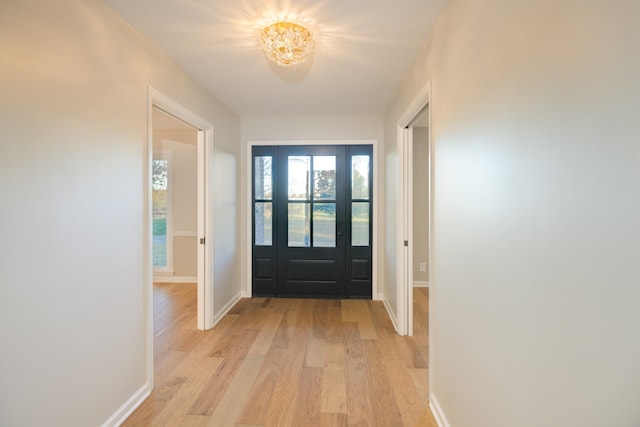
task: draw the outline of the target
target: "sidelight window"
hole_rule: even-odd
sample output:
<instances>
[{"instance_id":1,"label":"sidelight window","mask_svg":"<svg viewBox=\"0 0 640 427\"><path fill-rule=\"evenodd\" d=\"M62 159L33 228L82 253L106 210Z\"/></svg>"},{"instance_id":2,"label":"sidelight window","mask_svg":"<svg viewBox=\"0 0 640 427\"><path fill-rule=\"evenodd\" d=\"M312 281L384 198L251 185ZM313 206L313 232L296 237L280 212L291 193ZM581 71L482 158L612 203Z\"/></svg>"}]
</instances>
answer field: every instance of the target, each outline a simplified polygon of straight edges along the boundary
<instances>
[{"instance_id":1,"label":"sidelight window","mask_svg":"<svg viewBox=\"0 0 640 427\"><path fill-rule=\"evenodd\" d=\"M370 223L369 225L370 217L371 202L370 191L370 156L366 155L353 155L351 158L351 223L352 233L351 246L370 246Z\"/></svg>"},{"instance_id":2,"label":"sidelight window","mask_svg":"<svg viewBox=\"0 0 640 427\"><path fill-rule=\"evenodd\" d=\"M272 174L273 168L273 160L271 156L256 156L254 167L254 213L255 245L260 246L271 246L273 243L273 178Z\"/></svg>"}]
</instances>

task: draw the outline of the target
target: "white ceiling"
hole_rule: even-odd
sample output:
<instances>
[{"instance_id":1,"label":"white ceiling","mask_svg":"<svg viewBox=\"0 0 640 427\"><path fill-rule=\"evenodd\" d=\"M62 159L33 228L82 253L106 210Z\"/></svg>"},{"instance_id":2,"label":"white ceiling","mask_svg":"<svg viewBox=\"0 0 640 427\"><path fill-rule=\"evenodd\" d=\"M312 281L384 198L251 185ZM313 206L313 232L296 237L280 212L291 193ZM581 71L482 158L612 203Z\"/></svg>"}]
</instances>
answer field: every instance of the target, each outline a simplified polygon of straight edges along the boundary
<instances>
[{"instance_id":1,"label":"white ceiling","mask_svg":"<svg viewBox=\"0 0 640 427\"><path fill-rule=\"evenodd\" d=\"M409 68L417 55L446 0L165 0L103 0L112 8L167 54L214 95L240 116L334 115L341 114L366 115L380 115L384 113ZM257 35L260 24L275 16L291 16L307 22L316 35L316 48L312 58L296 68L282 68L270 63L261 50Z\"/></svg>"}]
</instances>

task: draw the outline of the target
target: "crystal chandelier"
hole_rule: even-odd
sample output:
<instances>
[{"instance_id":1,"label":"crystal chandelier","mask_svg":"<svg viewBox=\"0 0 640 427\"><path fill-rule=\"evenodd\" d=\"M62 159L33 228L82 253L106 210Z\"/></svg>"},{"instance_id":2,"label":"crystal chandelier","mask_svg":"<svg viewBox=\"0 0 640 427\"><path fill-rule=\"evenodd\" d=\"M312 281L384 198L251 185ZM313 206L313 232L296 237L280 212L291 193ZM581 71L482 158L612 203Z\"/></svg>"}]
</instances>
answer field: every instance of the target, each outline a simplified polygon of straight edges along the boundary
<instances>
[{"instance_id":1,"label":"crystal chandelier","mask_svg":"<svg viewBox=\"0 0 640 427\"><path fill-rule=\"evenodd\" d=\"M260 31L260 38L261 44L268 58L281 66L287 67L297 65L303 62L312 53L314 46L314 38L311 32L306 27L292 22L284 21L280 21L265 27Z\"/></svg>"}]
</instances>

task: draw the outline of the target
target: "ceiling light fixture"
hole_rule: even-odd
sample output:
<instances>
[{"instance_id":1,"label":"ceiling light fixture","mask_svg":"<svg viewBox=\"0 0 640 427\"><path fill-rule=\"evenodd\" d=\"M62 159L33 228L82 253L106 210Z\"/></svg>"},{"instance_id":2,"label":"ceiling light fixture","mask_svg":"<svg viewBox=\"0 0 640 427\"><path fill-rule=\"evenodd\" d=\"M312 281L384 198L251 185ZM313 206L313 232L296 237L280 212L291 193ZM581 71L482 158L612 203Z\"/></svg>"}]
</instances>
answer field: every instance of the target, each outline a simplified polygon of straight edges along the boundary
<instances>
[{"instance_id":1,"label":"ceiling light fixture","mask_svg":"<svg viewBox=\"0 0 640 427\"><path fill-rule=\"evenodd\" d=\"M314 37L310 30L302 25L293 22L285 21L279 21L265 27L260 31L260 38L261 44L268 58L277 64L284 67L295 66L305 61L313 51L314 45Z\"/></svg>"}]
</instances>

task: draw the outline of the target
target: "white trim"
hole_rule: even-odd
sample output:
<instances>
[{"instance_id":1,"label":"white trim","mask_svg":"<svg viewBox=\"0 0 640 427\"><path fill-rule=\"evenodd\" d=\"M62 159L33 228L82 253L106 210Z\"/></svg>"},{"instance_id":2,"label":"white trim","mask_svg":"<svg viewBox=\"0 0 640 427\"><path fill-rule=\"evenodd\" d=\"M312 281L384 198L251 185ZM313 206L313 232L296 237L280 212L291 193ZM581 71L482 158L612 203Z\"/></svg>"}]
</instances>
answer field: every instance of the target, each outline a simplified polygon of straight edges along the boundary
<instances>
[{"instance_id":1,"label":"white trim","mask_svg":"<svg viewBox=\"0 0 640 427\"><path fill-rule=\"evenodd\" d=\"M207 242L213 242L213 227L209 224L211 220L209 212L213 212L210 207L213 197L213 187L210 183L209 157L213 147L213 125L175 101L150 86L148 92L149 116L149 149L153 147L152 134L152 126L151 119L153 106L177 118L199 130L198 135L198 176L199 182L204 182L202 189L207 196L203 207L199 207L198 211L202 216L202 220L198 223L199 228L203 228L202 233ZM206 244L203 251L198 250L198 275L205 275L198 287L198 295L197 324L199 329L206 329L213 314L213 263L207 261L213 259L213 244ZM148 289L152 294L152 285L149 280ZM151 322L153 313L150 313Z\"/></svg>"},{"instance_id":2,"label":"white trim","mask_svg":"<svg viewBox=\"0 0 640 427\"><path fill-rule=\"evenodd\" d=\"M155 269L154 267L153 274L154 278L157 277L162 277L166 276L169 277L174 275L174 271L173 270L163 269Z\"/></svg>"},{"instance_id":3,"label":"white trim","mask_svg":"<svg viewBox=\"0 0 640 427\"><path fill-rule=\"evenodd\" d=\"M431 393L429 399L429 406L433 415L435 420L439 427L451 427L437 399L433 393Z\"/></svg>"},{"instance_id":4,"label":"white trim","mask_svg":"<svg viewBox=\"0 0 640 427\"><path fill-rule=\"evenodd\" d=\"M380 301L384 301L384 293L378 293L376 297L376 300Z\"/></svg>"},{"instance_id":5,"label":"white trim","mask_svg":"<svg viewBox=\"0 0 640 427\"><path fill-rule=\"evenodd\" d=\"M147 383L138 390L119 408L112 414L110 418L103 423L101 427L116 427L121 425L148 397L152 390L152 384Z\"/></svg>"},{"instance_id":6,"label":"white trim","mask_svg":"<svg viewBox=\"0 0 640 427\"><path fill-rule=\"evenodd\" d=\"M378 215L379 199L380 166L379 153L379 141L372 139L354 139L352 140L249 140L246 145L245 156L245 204L246 219L245 223L246 235L246 269L245 285L241 294L248 297L252 297L252 258L251 249L253 244L252 239L252 216L251 212L252 206L252 147L257 146L328 145L372 145L373 167L373 198L372 211L373 215L372 256L372 299L383 300L383 294L378 294L378 251L379 233L377 224L382 218Z\"/></svg>"},{"instance_id":7,"label":"white trim","mask_svg":"<svg viewBox=\"0 0 640 427\"><path fill-rule=\"evenodd\" d=\"M416 96L406 109L403 115L401 115L398 121L398 127L405 128L411 124L412 122L422 110L426 106L429 104L431 96L431 83L429 80L417 94ZM429 120L429 126L431 123Z\"/></svg>"},{"instance_id":8,"label":"white trim","mask_svg":"<svg viewBox=\"0 0 640 427\"><path fill-rule=\"evenodd\" d=\"M247 141L248 147L259 146L289 146L322 145L376 145L378 140L368 139L339 139L337 140L253 140Z\"/></svg>"},{"instance_id":9,"label":"white trim","mask_svg":"<svg viewBox=\"0 0 640 427\"><path fill-rule=\"evenodd\" d=\"M406 241L407 239L410 245L406 247L407 254L406 261L406 269L407 275L406 280L408 285L412 285L414 280L413 268L414 262L414 244L413 221L413 177L414 173L413 162L413 127L407 133L407 138L405 141L405 160L404 169L406 172L406 179L404 187L404 198L406 217L404 224ZM413 336L413 319L414 315L413 304L413 293L409 286L407 286L407 327L406 331L408 336Z\"/></svg>"},{"instance_id":10,"label":"white trim","mask_svg":"<svg viewBox=\"0 0 640 427\"><path fill-rule=\"evenodd\" d=\"M388 299L384 298L382 298L382 302L393 325L395 330L398 331L398 322L396 316L394 315L390 305Z\"/></svg>"},{"instance_id":11,"label":"white trim","mask_svg":"<svg viewBox=\"0 0 640 427\"><path fill-rule=\"evenodd\" d=\"M414 279L413 283L413 287L416 288L428 288L429 286L429 281L415 281Z\"/></svg>"},{"instance_id":12,"label":"white trim","mask_svg":"<svg viewBox=\"0 0 640 427\"><path fill-rule=\"evenodd\" d=\"M216 313L212 320L211 328L213 328L237 303L242 298L241 293L239 293L231 299L227 304Z\"/></svg>"},{"instance_id":13,"label":"white trim","mask_svg":"<svg viewBox=\"0 0 640 427\"><path fill-rule=\"evenodd\" d=\"M381 183L380 178L380 165L382 160L379 154L379 144L378 140L374 140L372 145L373 165L373 193L372 216L373 220L372 227L372 274L372 297L377 296L380 301L384 299L384 295L380 296L378 284L378 261L379 228L378 224L382 224L384 216L378 211L379 207L384 205L380 201L380 192L379 188Z\"/></svg>"},{"instance_id":14,"label":"white trim","mask_svg":"<svg viewBox=\"0 0 640 427\"><path fill-rule=\"evenodd\" d=\"M197 237L198 235L197 231L175 231L171 234L175 237Z\"/></svg>"},{"instance_id":15,"label":"white trim","mask_svg":"<svg viewBox=\"0 0 640 427\"><path fill-rule=\"evenodd\" d=\"M197 284L198 280L198 276L161 276L155 275L153 279L155 283L180 283L193 284Z\"/></svg>"},{"instance_id":16,"label":"white trim","mask_svg":"<svg viewBox=\"0 0 640 427\"><path fill-rule=\"evenodd\" d=\"M214 129L211 127L204 131L199 131L197 137L197 167L198 185L197 206L197 234L205 240L205 244L198 243L198 312L203 314L198 316L197 325L198 329L206 330L213 327L214 305L214 276L213 272L214 248L214 229L212 221L214 195L213 190L215 186L211 182L211 159L213 151L214 137Z\"/></svg>"},{"instance_id":17,"label":"white trim","mask_svg":"<svg viewBox=\"0 0 640 427\"><path fill-rule=\"evenodd\" d=\"M153 283L152 248L152 193L151 168L153 157L153 108L155 107L178 118L188 124L204 132L204 152L209 157L213 149L213 125L150 86L147 95L147 135L145 153L143 191L144 200L143 217L144 230L143 257L144 264L143 271L144 313L146 320L145 330L146 352L146 378L149 389L153 389L154 384L153 373L154 360L153 341ZM214 259L212 245L206 245L204 257L199 255L198 263L199 267L198 274L201 275L201 267L205 272L204 280L198 284L198 304L197 315L198 327L202 330L206 325L206 316L213 316L213 262L207 262ZM210 224L210 217L205 219L204 234L208 242L213 242L213 228ZM207 166L205 186L203 190L208 196L209 205L213 198L213 186L209 185L209 172ZM208 157L204 163L208 166L210 162Z\"/></svg>"},{"instance_id":18,"label":"white trim","mask_svg":"<svg viewBox=\"0 0 640 427\"><path fill-rule=\"evenodd\" d=\"M411 125L420 112L430 103L431 83L427 82L397 121L397 128L398 174L397 183L398 187L397 220L397 230L398 236L397 247L397 292L399 328L397 332L401 335L413 335L413 292L411 292L413 272L411 268L413 255L412 217L412 176L413 172L412 161L413 143ZM404 241L408 241L410 246L404 246Z\"/></svg>"}]
</instances>

